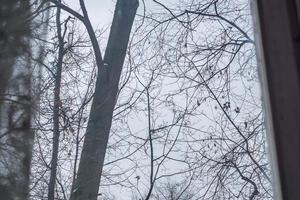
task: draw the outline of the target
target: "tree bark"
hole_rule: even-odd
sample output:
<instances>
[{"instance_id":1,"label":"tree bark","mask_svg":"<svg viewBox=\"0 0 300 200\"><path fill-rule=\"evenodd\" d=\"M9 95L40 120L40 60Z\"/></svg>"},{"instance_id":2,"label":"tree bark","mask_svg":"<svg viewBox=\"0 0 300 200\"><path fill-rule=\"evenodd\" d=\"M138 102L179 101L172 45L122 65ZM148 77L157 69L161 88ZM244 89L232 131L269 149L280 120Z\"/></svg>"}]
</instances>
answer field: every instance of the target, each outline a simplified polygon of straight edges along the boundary
<instances>
[{"instance_id":1,"label":"tree bark","mask_svg":"<svg viewBox=\"0 0 300 200\"><path fill-rule=\"evenodd\" d=\"M61 11L60 7L57 7L56 19L57 33L59 49L58 52L58 57L56 67L55 85L54 92L53 118L53 141L51 166L50 177L48 188L48 200L54 200L55 194L55 187L57 170L58 162L59 138L60 134L59 118L60 113L60 99L61 81L61 77L63 61L64 51L64 43L61 28L60 16Z\"/></svg>"},{"instance_id":2,"label":"tree bark","mask_svg":"<svg viewBox=\"0 0 300 200\"><path fill-rule=\"evenodd\" d=\"M70 200L96 200L97 198L104 161L111 125L114 108L117 96L119 81L126 53L129 38L132 26L138 5L138 0L118 0L115 9L113 21L110 32L108 43L103 61L100 63L94 96L93 100L87 129L84 141L77 177L73 185Z\"/></svg>"},{"instance_id":3,"label":"tree bark","mask_svg":"<svg viewBox=\"0 0 300 200\"><path fill-rule=\"evenodd\" d=\"M27 199L31 156L33 140L33 132L31 129L31 87L30 83L31 79L31 72L29 58L30 51L29 44L29 28L30 0L6 0L1 2L1 6L0 11L1 15L0 20L0 43L1 47L0 54L0 140L0 195L1 199L10 200L14 200Z\"/></svg>"}]
</instances>

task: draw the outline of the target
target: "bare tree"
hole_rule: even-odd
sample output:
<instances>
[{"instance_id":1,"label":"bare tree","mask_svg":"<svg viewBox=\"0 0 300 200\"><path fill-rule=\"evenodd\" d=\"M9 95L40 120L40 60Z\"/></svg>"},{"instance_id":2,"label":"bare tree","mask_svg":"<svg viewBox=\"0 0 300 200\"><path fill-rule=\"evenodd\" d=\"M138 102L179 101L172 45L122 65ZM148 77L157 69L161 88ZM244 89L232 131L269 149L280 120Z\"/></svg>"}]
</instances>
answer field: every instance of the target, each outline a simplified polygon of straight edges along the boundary
<instances>
[{"instance_id":1,"label":"bare tree","mask_svg":"<svg viewBox=\"0 0 300 200\"><path fill-rule=\"evenodd\" d=\"M126 53L129 36L138 4L137 0L125 1L119 0L117 2L113 21L108 42L103 61L100 62L101 66L98 65L99 70L90 116L81 156L77 177L71 193L71 200L91 199L97 199L101 175L104 162L105 154L109 136L112 118L114 108L118 91L119 81L124 60Z\"/></svg>"},{"instance_id":2,"label":"bare tree","mask_svg":"<svg viewBox=\"0 0 300 200\"><path fill-rule=\"evenodd\" d=\"M85 134L84 144L76 180L73 184L73 188L71 194L71 199L96 199L98 195L98 192L106 148L112 119L112 115L117 96L119 80L126 52L128 40L136 10L138 6L138 1L134 0L130 1L117 1L116 9L108 43L106 50L104 59L102 60L100 49L93 29L91 25L85 5L83 0L79 0L83 15L78 13L57 1L51 1L57 6L70 13L82 21L86 28L91 40L94 49L94 53L98 70L98 77L96 82L96 86L86 135Z\"/></svg>"},{"instance_id":3,"label":"bare tree","mask_svg":"<svg viewBox=\"0 0 300 200\"><path fill-rule=\"evenodd\" d=\"M52 151L51 170L48 188L48 200L54 200L55 192L55 187L57 170L58 160L59 143L60 131L60 114L61 102L60 97L61 85L61 81L63 62L63 58L65 53L64 44L64 38L67 30L65 29L63 33L62 34L61 23L61 8L57 6L56 19L57 32L58 44L58 53L56 66L55 81L54 94L53 117L53 141L52 145L53 145ZM66 20L65 25L67 22Z\"/></svg>"},{"instance_id":4,"label":"bare tree","mask_svg":"<svg viewBox=\"0 0 300 200\"><path fill-rule=\"evenodd\" d=\"M67 199L71 186L72 182L75 178L79 153L88 115L87 106L91 100L95 77L95 67L90 42L85 33L79 31L80 22L71 16L61 16L60 23L57 22L57 12L52 12L49 23L49 37L53 37L51 41L47 41L44 47L47 53L46 58L42 64L42 68L40 102L40 111L38 115L35 119L35 124L36 136L32 168L31 185L31 199L58 198ZM37 58L32 57L33 62L37 62ZM58 24L61 26L61 30L57 29ZM60 37L58 32L62 31ZM36 40L41 40L41 38L36 38Z\"/></svg>"}]
</instances>

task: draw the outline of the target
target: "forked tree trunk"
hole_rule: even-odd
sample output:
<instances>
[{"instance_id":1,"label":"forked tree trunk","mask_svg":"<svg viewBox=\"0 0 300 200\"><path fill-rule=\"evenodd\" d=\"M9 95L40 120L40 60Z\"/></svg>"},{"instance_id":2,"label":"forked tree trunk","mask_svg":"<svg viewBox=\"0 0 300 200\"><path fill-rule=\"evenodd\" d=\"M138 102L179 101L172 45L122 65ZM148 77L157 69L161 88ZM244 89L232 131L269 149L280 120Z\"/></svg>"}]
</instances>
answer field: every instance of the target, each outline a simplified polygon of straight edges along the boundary
<instances>
[{"instance_id":1,"label":"forked tree trunk","mask_svg":"<svg viewBox=\"0 0 300 200\"><path fill-rule=\"evenodd\" d=\"M31 87L30 83L31 77L31 72L29 58L29 28L30 0L5 0L1 1L0 14L0 102L0 198L7 200L23 200L27 199L28 190L31 155L33 139L33 133L31 129Z\"/></svg>"},{"instance_id":2,"label":"forked tree trunk","mask_svg":"<svg viewBox=\"0 0 300 200\"><path fill-rule=\"evenodd\" d=\"M138 0L118 0L116 6L114 14L113 22L111 27L110 34L104 58L99 69L94 96L93 100L87 129L84 141L77 177L71 191L71 200L96 200L97 198L107 145L112 121L113 112L117 95L119 81L126 53L129 38L132 26L138 5Z\"/></svg>"}]
</instances>

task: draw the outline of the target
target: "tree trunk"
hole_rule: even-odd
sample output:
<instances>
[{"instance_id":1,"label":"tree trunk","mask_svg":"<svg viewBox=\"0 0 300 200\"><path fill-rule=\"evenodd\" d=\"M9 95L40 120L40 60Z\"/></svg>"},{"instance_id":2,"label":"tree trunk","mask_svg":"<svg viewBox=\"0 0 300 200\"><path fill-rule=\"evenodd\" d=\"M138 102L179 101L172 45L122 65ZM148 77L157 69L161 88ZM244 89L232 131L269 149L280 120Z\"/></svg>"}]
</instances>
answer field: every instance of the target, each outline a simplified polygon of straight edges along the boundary
<instances>
[{"instance_id":1,"label":"tree trunk","mask_svg":"<svg viewBox=\"0 0 300 200\"><path fill-rule=\"evenodd\" d=\"M31 107L32 103L30 94L31 88L30 82L31 78L31 72L29 58L30 49L29 48L29 24L30 4L30 0L6 0L1 2L0 13L1 13L0 22L0 43L1 47L0 54L0 132L0 195L1 199L10 200L23 200L27 199L29 179L30 166L33 138L33 132L31 129Z\"/></svg>"},{"instance_id":2,"label":"tree trunk","mask_svg":"<svg viewBox=\"0 0 300 200\"><path fill-rule=\"evenodd\" d=\"M70 200L96 200L97 198L104 161L111 125L114 107L115 105L119 81L126 53L130 33L138 5L138 0L118 0L115 9L113 21L111 28L109 39L104 58L99 69L94 96L93 100L87 129L84 142L78 171L76 180L73 184Z\"/></svg>"},{"instance_id":3,"label":"tree trunk","mask_svg":"<svg viewBox=\"0 0 300 200\"><path fill-rule=\"evenodd\" d=\"M54 92L53 118L53 141L51 167L50 178L48 188L48 200L54 200L55 194L55 187L57 170L58 160L59 141L60 131L59 123L60 101L61 78L63 60L64 52L64 43L61 28L60 16L61 10L58 6L57 8L56 19L57 33L59 49L58 52L58 57L56 67L55 85Z\"/></svg>"}]
</instances>

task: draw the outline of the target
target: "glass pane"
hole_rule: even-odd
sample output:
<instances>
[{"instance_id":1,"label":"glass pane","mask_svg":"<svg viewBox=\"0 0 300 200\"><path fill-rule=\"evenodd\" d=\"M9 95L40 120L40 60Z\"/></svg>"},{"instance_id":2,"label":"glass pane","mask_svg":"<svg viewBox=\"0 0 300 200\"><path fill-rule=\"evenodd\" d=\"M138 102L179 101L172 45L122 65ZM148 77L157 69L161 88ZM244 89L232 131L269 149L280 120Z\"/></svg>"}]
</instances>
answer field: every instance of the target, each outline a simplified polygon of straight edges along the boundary
<instances>
[{"instance_id":1,"label":"glass pane","mask_svg":"<svg viewBox=\"0 0 300 200\"><path fill-rule=\"evenodd\" d=\"M135 0L125 1L98 1L94 0L74 2L69 0L61 3L53 0L51 4L50 17L37 20L36 24L48 20L48 33L44 43L44 58L41 66L40 97L40 108L36 122L36 136L32 166L30 199L40 199L47 198L51 192L50 180L56 178L54 194L57 199L75 199L82 195L93 194L93 199L155 199L159 200L234 199L273 199L271 174L267 151L265 122L257 66L252 18L248 0L203 0L199 1L191 0L140 1L131 30L130 27L130 12L134 12ZM54 165L57 159L57 173L53 175ZM106 147L106 132L110 134ZM125 39L129 27L130 37ZM113 115L109 106L114 106ZM100 163L105 153L104 164ZM120 85L116 93L115 84ZM38 35L35 41L41 41ZM57 149L58 155L52 153ZM124 64L121 56L125 56ZM119 7L115 10L116 2ZM101 175L100 187L98 182Z\"/></svg>"}]
</instances>

